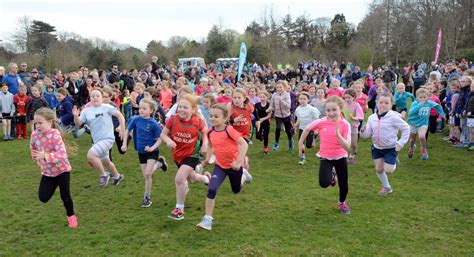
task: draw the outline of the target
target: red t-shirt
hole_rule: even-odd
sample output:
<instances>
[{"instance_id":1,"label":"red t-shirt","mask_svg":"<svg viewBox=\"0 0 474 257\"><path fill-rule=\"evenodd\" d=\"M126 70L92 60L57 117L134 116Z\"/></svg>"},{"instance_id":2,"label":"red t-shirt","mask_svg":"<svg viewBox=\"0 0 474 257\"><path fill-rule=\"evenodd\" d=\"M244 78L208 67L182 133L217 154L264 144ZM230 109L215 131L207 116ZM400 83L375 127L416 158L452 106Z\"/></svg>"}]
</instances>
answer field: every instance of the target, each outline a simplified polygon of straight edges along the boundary
<instances>
[{"instance_id":1,"label":"red t-shirt","mask_svg":"<svg viewBox=\"0 0 474 257\"><path fill-rule=\"evenodd\" d=\"M185 158L192 157L199 158L200 154L199 155L200 148L199 141L198 141L200 133L207 133L205 124L202 119L197 116L193 114L190 119L186 121L182 119L177 115L172 115L166 123L166 127L169 131L169 137L176 143L176 147L172 150L173 158L179 165Z\"/></svg>"},{"instance_id":2,"label":"red t-shirt","mask_svg":"<svg viewBox=\"0 0 474 257\"><path fill-rule=\"evenodd\" d=\"M217 96L216 102L219 103L232 103L232 98L231 98L224 96L219 96L218 98Z\"/></svg>"},{"instance_id":3,"label":"red t-shirt","mask_svg":"<svg viewBox=\"0 0 474 257\"><path fill-rule=\"evenodd\" d=\"M241 108L234 105L232 105L232 113L230 119L234 119L241 115L244 117L239 121L232 124L232 127L241 134L244 138L248 140L250 135L251 129L251 116L254 110L254 107L250 104L248 102L248 104L243 107L245 108Z\"/></svg>"},{"instance_id":4,"label":"red t-shirt","mask_svg":"<svg viewBox=\"0 0 474 257\"><path fill-rule=\"evenodd\" d=\"M227 133L225 130L219 131L213 130L209 135L209 140L211 144L213 152L216 158L216 164L224 169L230 169L233 161L237 160L238 156L238 139L242 137L239 132L235 130L231 125L226 127Z\"/></svg>"},{"instance_id":5,"label":"red t-shirt","mask_svg":"<svg viewBox=\"0 0 474 257\"><path fill-rule=\"evenodd\" d=\"M29 97L26 95L21 96L18 94L17 93L14 97L14 103L16 107L16 110L19 116L26 116L26 106L29 100Z\"/></svg>"}]
</instances>

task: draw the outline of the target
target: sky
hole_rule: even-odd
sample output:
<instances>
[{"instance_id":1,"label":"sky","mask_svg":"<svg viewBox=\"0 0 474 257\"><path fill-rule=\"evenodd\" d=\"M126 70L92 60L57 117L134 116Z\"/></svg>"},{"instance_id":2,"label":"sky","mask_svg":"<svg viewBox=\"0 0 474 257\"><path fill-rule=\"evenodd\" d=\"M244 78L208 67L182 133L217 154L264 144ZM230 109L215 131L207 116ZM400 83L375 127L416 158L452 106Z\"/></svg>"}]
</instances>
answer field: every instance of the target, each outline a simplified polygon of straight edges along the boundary
<instances>
[{"instance_id":1,"label":"sky","mask_svg":"<svg viewBox=\"0 0 474 257\"><path fill-rule=\"evenodd\" d=\"M167 1L137 0L0 0L0 12L2 16L2 23L0 27L0 39L6 42L8 38L16 29L20 17L27 16L34 20L40 20L56 27L57 31L73 32L85 38L97 38L127 44L144 50L148 42L152 40L160 40L165 42L172 36L176 35L183 36L198 41L205 39L211 27L215 24L222 24L225 29L233 29L240 33L244 32L246 26L261 17L265 9L272 9L276 17L282 17L288 13L295 17L305 13L311 18L326 17L333 18L335 14L340 13L344 14L348 22L356 24L362 20L366 13L370 0L279 0L270 1L246 0L237 1L231 0L198 0L194 1L176 0Z\"/></svg>"}]
</instances>

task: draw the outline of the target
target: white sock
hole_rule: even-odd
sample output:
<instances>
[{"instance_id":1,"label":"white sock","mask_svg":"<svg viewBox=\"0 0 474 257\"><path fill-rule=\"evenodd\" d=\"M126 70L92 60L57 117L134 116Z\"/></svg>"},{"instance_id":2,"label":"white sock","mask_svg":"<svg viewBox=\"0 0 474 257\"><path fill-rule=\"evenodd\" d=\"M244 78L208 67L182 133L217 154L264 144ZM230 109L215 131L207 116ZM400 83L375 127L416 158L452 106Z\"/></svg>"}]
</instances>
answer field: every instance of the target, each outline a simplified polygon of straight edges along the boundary
<instances>
[{"instance_id":1,"label":"white sock","mask_svg":"<svg viewBox=\"0 0 474 257\"><path fill-rule=\"evenodd\" d=\"M390 183L389 185L388 177L385 171L382 173L378 173L377 171L377 175L380 181L385 188L391 188Z\"/></svg>"},{"instance_id":2,"label":"white sock","mask_svg":"<svg viewBox=\"0 0 474 257\"><path fill-rule=\"evenodd\" d=\"M208 215L205 215L204 218L212 221L213 219L213 217Z\"/></svg>"},{"instance_id":3,"label":"white sock","mask_svg":"<svg viewBox=\"0 0 474 257\"><path fill-rule=\"evenodd\" d=\"M176 208L180 209L180 210L184 211L184 204L176 204Z\"/></svg>"}]
</instances>

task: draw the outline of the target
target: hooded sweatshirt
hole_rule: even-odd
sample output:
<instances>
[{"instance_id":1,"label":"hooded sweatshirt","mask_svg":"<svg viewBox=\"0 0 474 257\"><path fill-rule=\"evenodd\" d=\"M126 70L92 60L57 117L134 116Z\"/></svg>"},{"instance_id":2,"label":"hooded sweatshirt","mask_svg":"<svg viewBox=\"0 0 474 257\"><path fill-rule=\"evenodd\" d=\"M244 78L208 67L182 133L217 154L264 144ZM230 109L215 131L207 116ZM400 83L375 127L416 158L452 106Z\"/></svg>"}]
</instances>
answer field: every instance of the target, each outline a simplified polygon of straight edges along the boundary
<instances>
[{"instance_id":1,"label":"hooded sweatshirt","mask_svg":"<svg viewBox=\"0 0 474 257\"><path fill-rule=\"evenodd\" d=\"M408 142L410 134L410 128L407 122L404 121L399 113L390 110L383 115L379 115L375 113L369 116L366 128L364 132L360 135L365 138L371 137L373 145L378 149L387 149L394 148L398 144L401 148ZM402 133L400 139L398 139L398 133L400 130Z\"/></svg>"}]
</instances>

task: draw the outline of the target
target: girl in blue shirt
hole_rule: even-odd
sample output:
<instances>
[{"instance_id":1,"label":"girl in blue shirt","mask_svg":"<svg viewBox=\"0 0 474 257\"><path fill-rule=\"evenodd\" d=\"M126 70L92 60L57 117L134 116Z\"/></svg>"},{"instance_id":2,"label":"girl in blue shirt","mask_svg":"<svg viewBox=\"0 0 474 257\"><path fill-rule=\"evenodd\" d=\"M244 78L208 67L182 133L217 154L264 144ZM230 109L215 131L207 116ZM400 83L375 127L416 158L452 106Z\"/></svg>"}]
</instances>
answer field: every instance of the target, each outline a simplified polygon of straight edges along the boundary
<instances>
[{"instance_id":1,"label":"girl in blue shirt","mask_svg":"<svg viewBox=\"0 0 474 257\"><path fill-rule=\"evenodd\" d=\"M143 202L141 206L143 208L147 208L151 206L152 176L158 167L157 162L161 163L161 168L165 171L166 164L163 156L159 156L159 147L162 142L161 137L160 139L162 129L158 122L152 117L157 108L155 102L149 99L145 98L139 102L139 115L131 117L124 138L124 142L127 142L129 131L133 131L134 146L138 154L141 170L145 180L145 189ZM123 144L121 148L123 152L127 150L127 144Z\"/></svg>"}]
</instances>

